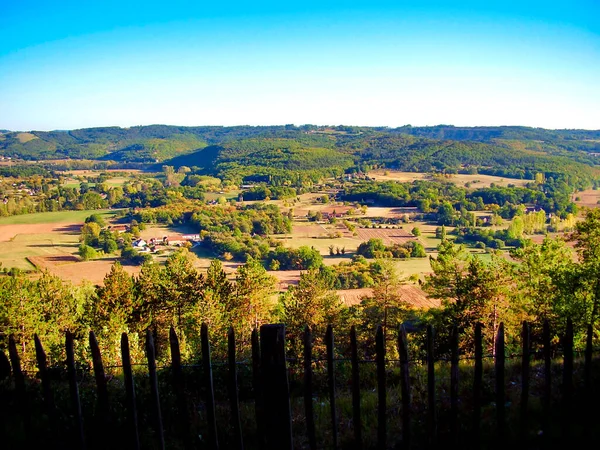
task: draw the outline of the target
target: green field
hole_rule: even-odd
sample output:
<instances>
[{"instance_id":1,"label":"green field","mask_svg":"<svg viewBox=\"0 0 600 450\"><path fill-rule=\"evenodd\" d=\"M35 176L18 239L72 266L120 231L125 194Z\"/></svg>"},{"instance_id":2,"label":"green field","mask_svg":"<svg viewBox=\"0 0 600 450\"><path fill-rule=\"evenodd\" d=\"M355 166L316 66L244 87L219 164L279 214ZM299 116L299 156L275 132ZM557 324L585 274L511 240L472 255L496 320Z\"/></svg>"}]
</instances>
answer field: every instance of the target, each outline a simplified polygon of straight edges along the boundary
<instances>
[{"instance_id":1,"label":"green field","mask_svg":"<svg viewBox=\"0 0 600 450\"><path fill-rule=\"evenodd\" d=\"M71 211L63 211L27 214L13 216L0 218L0 225L36 224L57 223L69 223L84 222L86 218L92 214L101 214L106 220L120 210L93 210Z\"/></svg>"},{"instance_id":2,"label":"green field","mask_svg":"<svg viewBox=\"0 0 600 450\"><path fill-rule=\"evenodd\" d=\"M78 235L62 233L45 233L41 234L20 234L15 236L11 241L5 242L0 242L0 268L17 268L23 270L35 270L35 267L25 258L35 256L66 255L76 255L79 246Z\"/></svg>"}]
</instances>

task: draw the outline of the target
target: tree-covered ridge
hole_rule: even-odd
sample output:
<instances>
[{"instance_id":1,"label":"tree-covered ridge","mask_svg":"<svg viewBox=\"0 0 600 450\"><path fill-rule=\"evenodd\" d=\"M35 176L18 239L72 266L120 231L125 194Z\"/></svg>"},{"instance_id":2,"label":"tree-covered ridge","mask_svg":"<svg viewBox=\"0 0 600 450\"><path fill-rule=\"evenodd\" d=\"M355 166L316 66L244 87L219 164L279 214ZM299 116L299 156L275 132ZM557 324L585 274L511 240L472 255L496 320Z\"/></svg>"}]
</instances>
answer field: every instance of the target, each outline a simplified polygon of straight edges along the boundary
<instances>
[{"instance_id":1,"label":"tree-covered ridge","mask_svg":"<svg viewBox=\"0 0 600 450\"><path fill-rule=\"evenodd\" d=\"M306 125L298 127L292 125L261 127L183 127L154 125L126 128L111 127L64 131L19 133L11 132L2 135L0 142L0 156L32 160L49 159L89 159L106 162L115 161L121 164L133 163L146 166L163 162L176 168L183 166L196 168L197 172L237 182L251 175L275 178L282 184L295 184L294 176L304 176L309 180L340 174L353 168L386 167L407 171L430 172L451 172L470 171L532 180L537 172L544 173L546 177L559 178L576 187L589 186L598 173L600 146L600 131L572 130L547 130L522 127L488 127L460 128L445 126L417 128L329 127Z\"/></svg>"}]
</instances>

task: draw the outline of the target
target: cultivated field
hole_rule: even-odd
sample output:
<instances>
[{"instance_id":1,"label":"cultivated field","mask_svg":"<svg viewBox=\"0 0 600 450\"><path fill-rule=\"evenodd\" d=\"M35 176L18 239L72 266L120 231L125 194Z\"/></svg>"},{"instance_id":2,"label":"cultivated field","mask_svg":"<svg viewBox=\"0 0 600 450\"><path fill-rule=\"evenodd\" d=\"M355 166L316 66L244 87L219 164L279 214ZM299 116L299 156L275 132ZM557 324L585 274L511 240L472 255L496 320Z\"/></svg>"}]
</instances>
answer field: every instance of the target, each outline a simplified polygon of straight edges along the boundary
<instances>
[{"instance_id":1,"label":"cultivated field","mask_svg":"<svg viewBox=\"0 0 600 450\"><path fill-rule=\"evenodd\" d=\"M357 228L356 230L358 239L362 242L371 239L381 239L385 245L402 244L412 240L416 240L418 239L409 232L402 229L379 229Z\"/></svg>"},{"instance_id":2,"label":"cultivated field","mask_svg":"<svg viewBox=\"0 0 600 450\"><path fill-rule=\"evenodd\" d=\"M500 186L507 186L510 184L517 186L522 186L531 180L514 179L510 178L487 175L479 174L449 174L441 178L434 178L437 179L447 181L463 186L468 182L472 188L479 188L488 187L493 183ZM389 170L376 170L368 173L368 176L379 181L390 181L411 182L417 180L434 179L431 175L422 173L404 172Z\"/></svg>"},{"instance_id":3,"label":"cultivated field","mask_svg":"<svg viewBox=\"0 0 600 450\"><path fill-rule=\"evenodd\" d=\"M2 268L16 268L28 271L37 268L61 267L50 272L61 276L60 272L68 272L67 266L77 266L73 274L80 278L84 276L95 277L97 273L79 268L81 263L77 255L80 229L86 217L93 213L97 213L103 215L107 218L113 215L115 211L103 210L99 211L67 211L31 214L0 218L0 263ZM77 278L73 276L65 276L64 279Z\"/></svg>"},{"instance_id":4,"label":"cultivated field","mask_svg":"<svg viewBox=\"0 0 600 450\"><path fill-rule=\"evenodd\" d=\"M573 200L578 206L583 207L596 208L599 206L600 196L600 190L589 189L584 191L575 193L573 196Z\"/></svg>"}]
</instances>

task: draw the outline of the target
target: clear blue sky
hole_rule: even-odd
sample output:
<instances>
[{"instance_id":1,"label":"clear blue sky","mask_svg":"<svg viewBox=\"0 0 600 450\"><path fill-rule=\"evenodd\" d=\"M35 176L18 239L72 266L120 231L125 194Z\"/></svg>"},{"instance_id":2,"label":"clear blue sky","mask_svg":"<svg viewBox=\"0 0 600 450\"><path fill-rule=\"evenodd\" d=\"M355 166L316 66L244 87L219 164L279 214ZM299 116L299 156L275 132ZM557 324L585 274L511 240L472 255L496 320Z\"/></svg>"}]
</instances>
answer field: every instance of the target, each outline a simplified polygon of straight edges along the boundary
<instances>
[{"instance_id":1,"label":"clear blue sky","mask_svg":"<svg viewBox=\"0 0 600 450\"><path fill-rule=\"evenodd\" d=\"M301 124L386 126L451 124L458 125L522 125L543 127L600 129L600 0L543 1L513 0L382 1L224 2L184 1L0 0L0 129L25 130L70 129L95 126L161 124L194 125L236 125Z\"/></svg>"}]
</instances>

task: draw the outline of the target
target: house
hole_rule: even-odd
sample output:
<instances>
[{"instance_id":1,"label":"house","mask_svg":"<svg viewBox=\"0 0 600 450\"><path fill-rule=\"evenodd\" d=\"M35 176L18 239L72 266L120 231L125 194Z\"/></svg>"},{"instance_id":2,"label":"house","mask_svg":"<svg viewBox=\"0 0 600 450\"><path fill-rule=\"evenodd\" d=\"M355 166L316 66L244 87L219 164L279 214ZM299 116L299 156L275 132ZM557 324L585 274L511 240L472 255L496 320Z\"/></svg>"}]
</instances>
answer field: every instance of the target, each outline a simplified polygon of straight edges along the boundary
<instances>
[{"instance_id":1,"label":"house","mask_svg":"<svg viewBox=\"0 0 600 450\"><path fill-rule=\"evenodd\" d=\"M129 231L129 227L126 225L112 225L107 228L112 232L117 232L122 233L128 231Z\"/></svg>"},{"instance_id":2,"label":"house","mask_svg":"<svg viewBox=\"0 0 600 450\"><path fill-rule=\"evenodd\" d=\"M136 248L143 248L147 246L147 245L146 241L142 239L138 239L132 243L132 246Z\"/></svg>"}]
</instances>

